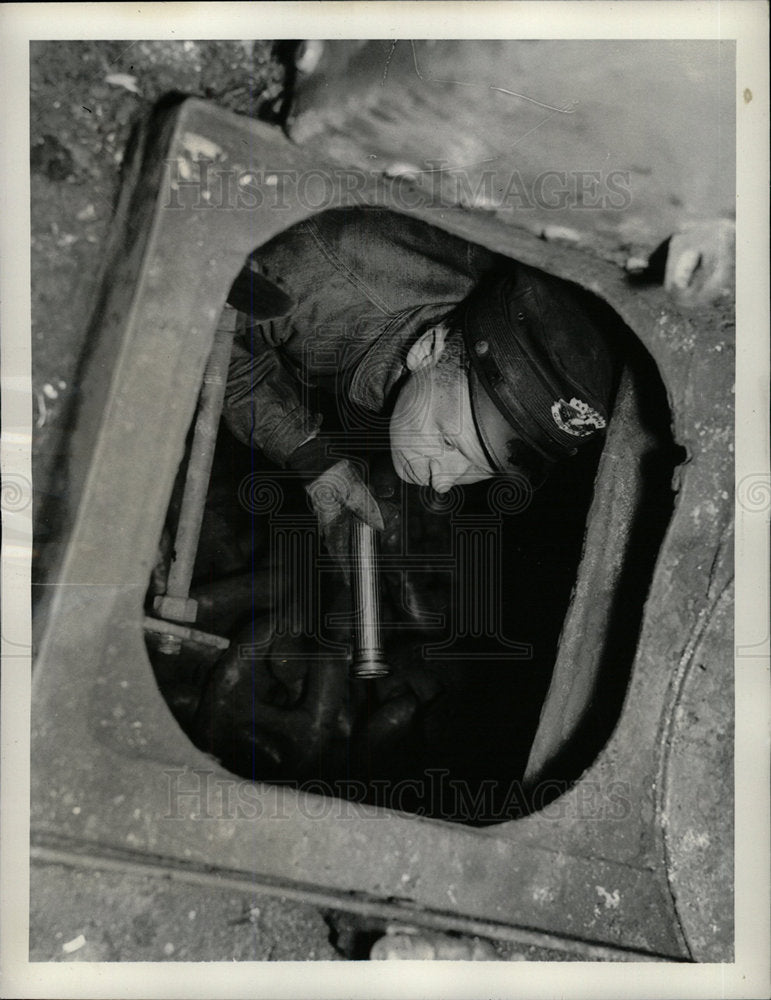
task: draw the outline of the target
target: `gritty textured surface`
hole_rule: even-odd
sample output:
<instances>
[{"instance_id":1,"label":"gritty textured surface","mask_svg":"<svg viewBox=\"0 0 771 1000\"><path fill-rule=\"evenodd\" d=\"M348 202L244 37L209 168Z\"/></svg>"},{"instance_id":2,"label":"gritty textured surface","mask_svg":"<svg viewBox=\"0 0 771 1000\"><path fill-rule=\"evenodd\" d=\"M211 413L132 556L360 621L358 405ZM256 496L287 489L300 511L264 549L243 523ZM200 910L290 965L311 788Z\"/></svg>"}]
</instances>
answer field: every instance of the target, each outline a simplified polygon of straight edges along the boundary
<instances>
[{"instance_id":1,"label":"gritty textured surface","mask_svg":"<svg viewBox=\"0 0 771 1000\"><path fill-rule=\"evenodd\" d=\"M531 230L547 238L590 247L610 257L640 253L644 257L692 218L730 216L734 209L734 93L732 43L681 41L468 41L430 39L327 42L312 74L300 78L289 132L295 140L332 160L361 169L414 180L418 189Z\"/></svg>"},{"instance_id":2,"label":"gritty textured surface","mask_svg":"<svg viewBox=\"0 0 771 1000\"><path fill-rule=\"evenodd\" d=\"M75 867L38 861L31 865L30 934L29 958L31 962L114 962L301 961L379 960L580 961L582 955L538 946L439 933L403 925L391 925L340 911L322 910L277 896L238 893L232 890L198 886L162 877Z\"/></svg>"},{"instance_id":3,"label":"gritty textured surface","mask_svg":"<svg viewBox=\"0 0 771 1000\"><path fill-rule=\"evenodd\" d=\"M721 665L731 659L733 635L732 597L725 579L718 579L715 587L717 604L710 625L698 644L682 682L679 702L672 718L669 738L671 746L667 761L664 823L668 846L669 876L682 923L688 934L692 950L703 961L725 961L733 952L734 922L732 908L726 905L733 880L733 692L730 675Z\"/></svg>"},{"instance_id":4,"label":"gritty textured surface","mask_svg":"<svg viewBox=\"0 0 771 1000\"><path fill-rule=\"evenodd\" d=\"M240 113L270 118L282 95L284 71L272 53L271 42L149 42L34 42L30 54L30 85L33 450L36 512L47 493L57 491L54 469L57 450L62 447L62 430L77 392L76 368L100 276L103 249L120 183L123 156L132 128L162 96L174 91L205 97ZM45 541L47 525L36 524L38 541Z\"/></svg>"},{"instance_id":5,"label":"gritty textured surface","mask_svg":"<svg viewBox=\"0 0 771 1000\"><path fill-rule=\"evenodd\" d=\"M43 962L252 961L340 960L340 955L329 942L329 929L318 909L281 899L183 884L156 877L74 868L37 862L31 868L30 960Z\"/></svg>"}]
</instances>

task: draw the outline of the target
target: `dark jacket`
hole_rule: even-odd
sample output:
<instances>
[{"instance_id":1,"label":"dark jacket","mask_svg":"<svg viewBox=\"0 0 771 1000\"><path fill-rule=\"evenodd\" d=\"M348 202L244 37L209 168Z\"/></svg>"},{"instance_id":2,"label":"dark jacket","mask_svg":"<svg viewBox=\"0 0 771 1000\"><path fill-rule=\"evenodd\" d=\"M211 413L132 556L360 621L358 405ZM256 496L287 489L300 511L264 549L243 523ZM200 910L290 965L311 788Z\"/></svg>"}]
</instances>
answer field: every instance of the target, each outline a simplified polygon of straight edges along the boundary
<instances>
[{"instance_id":1,"label":"dark jacket","mask_svg":"<svg viewBox=\"0 0 771 1000\"><path fill-rule=\"evenodd\" d=\"M321 418L313 405L313 393L319 387L334 395L342 395L366 411L379 414L386 406L392 389L403 373L407 349L428 325L444 317L502 259L488 250L409 217L378 208L332 210L298 224L257 250L249 265L283 288L297 304L290 315L251 326L245 321L235 343L228 379L224 418L236 437L280 465L319 428Z\"/></svg>"}]
</instances>

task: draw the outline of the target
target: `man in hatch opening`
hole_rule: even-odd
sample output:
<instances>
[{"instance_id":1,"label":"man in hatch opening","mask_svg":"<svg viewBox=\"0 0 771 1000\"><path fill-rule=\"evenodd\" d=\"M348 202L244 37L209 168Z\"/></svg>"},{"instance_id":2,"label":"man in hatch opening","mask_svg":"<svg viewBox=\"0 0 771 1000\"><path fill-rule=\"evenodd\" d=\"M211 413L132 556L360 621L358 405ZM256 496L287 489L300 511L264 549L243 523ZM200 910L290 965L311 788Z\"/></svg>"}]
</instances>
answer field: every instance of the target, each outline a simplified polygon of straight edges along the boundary
<instances>
[{"instance_id":1,"label":"man in hatch opening","mask_svg":"<svg viewBox=\"0 0 771 1000\"><path fill-rule=\"evenodd\" d=\"M608 420L616 379L616 364L607 337L580 296L567 284L418 220L379 209L333 210L292 227L258 250L235 282L228 301L246 316L234 347L225 399L224 420L238 439L303 477L330 554L344 558L352 515L390 534L399 512L374 496L356 462L340 456L339 439L329 436L309 402L317 390L373 416L400 479L441 493L498 475L520 478L536 488L555 464L576 454L580 447L602 434Z\"/></svg>"}]
</instances>

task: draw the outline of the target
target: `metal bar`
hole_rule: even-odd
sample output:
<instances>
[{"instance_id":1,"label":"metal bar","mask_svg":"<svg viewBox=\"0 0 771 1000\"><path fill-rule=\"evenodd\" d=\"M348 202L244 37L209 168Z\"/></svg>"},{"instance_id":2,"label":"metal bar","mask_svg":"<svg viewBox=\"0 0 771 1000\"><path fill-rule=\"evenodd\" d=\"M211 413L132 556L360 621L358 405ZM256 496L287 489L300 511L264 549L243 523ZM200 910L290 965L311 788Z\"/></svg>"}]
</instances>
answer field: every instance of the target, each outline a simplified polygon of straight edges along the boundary
<instances>
[{"instance_id":1,"label":"metal bar","mask_svg":"<svg viewBox=\"0 0 771 1000\"><path fill-rule=\"evenodd\" d=\"M353 570L352 574L354 613L352 676L357 679L373 679L389 675L392 671L385 659L382 647L380 609L380 591L375 533L373 527L355 518L352 530L353 554Z\"/></svg>"},{"instance_id":2,"label":"metal bar","mask_svg":"<svg viewBox=\"0 0 771 1000\"><path fill-rule=\"evenodd\" d=\"M227 372L231 351L237 313L232 307L225 306L215 335L213 347L205 371L184 490L174 547L175 553L168 576L166 597L185 600L191 606L184 620L195 621L195 602L187 601L197 552L203 515L226 386ZM161 600L158 608L164 616L173 617L163 609Z\"/></svg>"},{"instance_id":3,"label":"metal bar","mask_svg":"<svg viewBox=\"0 0 771 1000\"><path fill-rule=\"evenodd\" d=\"M147 617L143 619L144 630L161 635L164 639L168 638L179 641L185 640L223 650L229 649L230 641L226 638L173 622Z\"/></svg>"}]
</instances>

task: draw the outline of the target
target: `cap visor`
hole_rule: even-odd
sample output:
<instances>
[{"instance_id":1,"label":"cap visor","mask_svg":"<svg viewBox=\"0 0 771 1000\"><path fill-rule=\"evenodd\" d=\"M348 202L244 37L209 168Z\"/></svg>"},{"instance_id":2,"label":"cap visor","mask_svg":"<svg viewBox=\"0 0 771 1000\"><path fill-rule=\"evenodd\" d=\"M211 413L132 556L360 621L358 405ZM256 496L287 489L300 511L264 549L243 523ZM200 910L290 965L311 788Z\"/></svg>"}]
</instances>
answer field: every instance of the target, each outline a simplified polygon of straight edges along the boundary
<instances>
[{"instance_id":1,"label":"cap visor","mask_svg":"<svg viewBox=\"0 0 771 1000\"><path fill-rule=\"evenodd\" d=\"M516 433L486 392L476 372L472 369L469 374L472 409L478 436L493 467L500 472L513 471L508 461L509 442Z\"/></svg>"}]
</instances>

